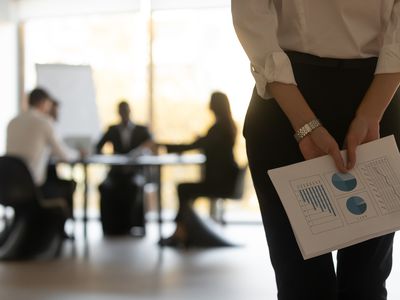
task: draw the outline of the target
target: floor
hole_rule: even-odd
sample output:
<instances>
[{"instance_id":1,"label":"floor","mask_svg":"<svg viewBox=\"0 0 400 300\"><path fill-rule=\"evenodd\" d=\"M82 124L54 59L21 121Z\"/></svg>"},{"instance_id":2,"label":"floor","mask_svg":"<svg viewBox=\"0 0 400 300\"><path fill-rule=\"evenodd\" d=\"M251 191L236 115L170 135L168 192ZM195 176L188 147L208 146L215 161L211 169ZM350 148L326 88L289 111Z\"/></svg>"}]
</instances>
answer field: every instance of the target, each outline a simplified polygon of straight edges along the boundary
<instances>
[{"instance_id":1,"label":"floor","mask_svg":"<svg viewBox=\"0 0 400 300\"><path fill-rule=\"evenodd\" d=\"M0 263L0 299L15 300L49 300L53 299L62 300L99 300L108 299L123 300L127 299L142 300L186 300L215 299L248 300L275 299L274 277L269 261L261 225L229 225L222 230L227 237L239 245L238 247L212 250L178 250L167 248L160 250L157 246L157 228L154 223L149 225L146 238L103 238L99 222L92 221L89 228L89 242L85 245L78 223L75 245L70 241L64 246L62 259L51 261L8 263ZM400 299L400 258L400 243L396 241L395 250L394 269L388 284L389 300ZM172 227L167 225L164 232L168 234Z\"/></svg>"}]
</instances>

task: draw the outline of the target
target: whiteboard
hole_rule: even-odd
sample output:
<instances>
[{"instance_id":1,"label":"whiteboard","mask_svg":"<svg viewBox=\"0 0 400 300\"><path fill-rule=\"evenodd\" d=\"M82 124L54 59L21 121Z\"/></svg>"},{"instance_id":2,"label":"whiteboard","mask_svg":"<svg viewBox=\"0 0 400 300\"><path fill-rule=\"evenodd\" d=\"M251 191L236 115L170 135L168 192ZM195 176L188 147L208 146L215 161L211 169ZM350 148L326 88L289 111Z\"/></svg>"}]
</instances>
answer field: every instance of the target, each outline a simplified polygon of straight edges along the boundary
<instances>
[{"instance_id":1,"label":"whiteboard","mask_svg":"<svg viewBox=\"0 0 400 300\"><path fill-rule=\"evenodd\" d=\"M91 67L86 65L43 64L36 64L37 80L37 86L46 89L60 104L59 111L59 119L57 123L57 128L61 137L66 138L84 137L89 138L93 141L98 138L101 131L98 110L96 103L95 89L93 80Z\"/></svg>"}]
</instances>

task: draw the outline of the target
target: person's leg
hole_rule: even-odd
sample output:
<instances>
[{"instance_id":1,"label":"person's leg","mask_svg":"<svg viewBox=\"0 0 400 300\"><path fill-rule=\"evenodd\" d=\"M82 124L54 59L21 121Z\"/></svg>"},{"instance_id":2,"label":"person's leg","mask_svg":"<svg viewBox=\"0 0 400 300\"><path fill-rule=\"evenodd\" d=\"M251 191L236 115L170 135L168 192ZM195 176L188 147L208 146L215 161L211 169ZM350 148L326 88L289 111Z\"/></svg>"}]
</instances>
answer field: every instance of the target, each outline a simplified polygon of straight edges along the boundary
<instances>
[{"instance_id":1,"label":"person's leg","mask_svg":"<svg viewBox=\"0 0 400 300\"><path fill-rule=\"evenodd\" d=\"M179 208L176 219L176 227L175 231L170 238L162 241L163 245L170 246L201 247L218 247L233 246L233 244L226 240L216 232L212 227L208 225L197 215L192 206L193 201L197 198L202 196L207 197L213 195L214 190L212 186L204 182L200 182L198 183L183 183L178 185Z\"/></svg>"},{"instance_id":2,"label":"person's leg","mask_svg":"<svg viewBox=\"0 0 400 300\"><path fill-rule=\"evenodd\" d=\"M192 216L192 203L198 196L201 191L202 187L202 183L182 183L177 186L178 201L179 199L178 210L175 219L176 226L175 230L172 235L168 238L160 241L163 245L170 246L186 246L188 237L187 229L185 225L188 218L188 216Z\"/></svg>"},{"instance_id":3,"label":"person's leg","mask_svg":"<svg viewBox=\"0 0 400 300\"><path fill-rule=\"evenodd\" d=\"M317 300L336 300L336 279L331 254L322 255L312 259L304 260L300 252L289 221L279 198L267 174L268 169L304 160L292 135L292 129L287 119L277 104L275 100L264 100L254 93L246 118L245 132L247 152L251 174L259 202L269 249L270 258L275 271L279 300L296 300L300 299Z\"/></svg>"},{"instance_id":4,"label":"person's leg","mask_svg":"<svg viewBox=\"0 0 400 300\"><path fill-rule=\"evenodd\" d=\"M67 220L71 215L70 209L67 200L69 190L65 185L61 184L57 181L48 181L40 187L40 189L43 199L42 201L48 202L53 201L59 205L59 209L60 213L56 214L58 215L53 218L58 219L58 223L57 228L58 226L60 232L64 238L68 238L70 236L64 231L65 224Z\"/></svg>"},{"instance_id":5,"label":"person's leg","mask_svg":"<svg viewBox=\"0 0 400 300\"><path fill-rule=\"evenodd\" d=\"M387 299L387 294L385 282L390 273L392 266L392 247L394 234L391 234L366 241L338 251L337 258L337 271L339 300L346 300L360 299L364 300L383 300Z\"/></svg>"},{"instance_id":6,"label":"person's leg","mask_svg":"<svg viewBox=\"0 0 400 300\"><path fill-rule=\"evenodd\" d=\"M203 192L204 194L206 188L203 183L180 183L177 187L177 191L179 203L178 210L175 220L178 222L181 220L184 215L186 211L191 210L192 208L193 201Z\"/></svg>"},{"instance_id":7,"label":"person's leg","mask_svg":"<svg viewBox=\"0 0 400 300\"><path fill-rule=\"evenodd\" d=\"M341 62L337 67L324 67L312 64L294 63L294 71L298 87L312 109L325 127L333 136L341 147L345 147L345 139L347 131L356 113L357 109L373 79L376 61L368 59L349 65ZM337 290L339 294L339 299L377 299L381 300L386 299L385 281L391 270L392 241L393 237L389 235L345 249L339 251L338 260L337 283ZM381 136L386 136L392 134L400 141L400 133L398 121L400 117L400 102L397 95L386 111L381 123ZM363 279L358 273L362 269L363 275L368 274L369 278L362 283ZM361 291L363 285L368 285L365 291ZM353 278L359 276L360 280ZM369 262L363 264L363 260Z\"/></svg>"},{"instance_id":8,"label":"person's leg","mask_svg":"<svg viewBox=\"0 0 400 300\"><path fill-rule=\"evenodd\" d=\"M43 185L42 190L44 198L48 200L60 198L64 199L66 201L68 209L68 217L73 219L73 194L75 190L76 186L75 182L71 180L65 180L60 179L48 181Z\"/></svg>"},{"instance_id":9,"label":"person's leg","mask_svg":"<svg viewBox=\"0 0 400 300\"><path fill-rule=\"evenodd\" d=\"M387 291L385 286L385 282L389 275L392 267L392 256L393 240L394 234L388 234L338 251L337 260L338 261L337 268L339 298L341 300L359 299L368 300L383 300L387 299ZM399 147L400 137L400 95L398 91L386 110L380 125L380 133L382 137L393 134Z\"/></svg>"},{"instance_id":10,"label":"person's leg","mask_svg":"<svg viewBox=\"0 0 400 300\"><path fill-rule=\"evenodd\" d=\"M60 191L61 196L65 198L67 202L69 210L69 217L73 219L73 208L74 210L73 201L73 197L76 187L76 182L72 180L68 180L60 179L58 183L58 187Z\"/></svg>"}]
</instances>

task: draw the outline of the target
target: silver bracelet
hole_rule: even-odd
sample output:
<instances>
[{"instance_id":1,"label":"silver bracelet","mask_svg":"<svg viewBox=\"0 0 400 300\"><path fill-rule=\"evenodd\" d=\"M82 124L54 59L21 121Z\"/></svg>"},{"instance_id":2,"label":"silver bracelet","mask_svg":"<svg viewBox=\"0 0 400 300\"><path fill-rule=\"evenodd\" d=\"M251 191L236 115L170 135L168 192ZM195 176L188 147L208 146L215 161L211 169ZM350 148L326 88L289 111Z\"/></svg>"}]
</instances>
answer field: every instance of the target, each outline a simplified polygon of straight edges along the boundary
<instances>
[{"instance_id":1,"label":"silver bracelet","mask_svg":"<svg viewBox=\"0 0 400 300\"><path fill-rule=\"evenodd\" d=\"M299 142L314 130L319 127L322 126L321 122L317 119L315 119L311 121L302 126L302 127L295 132L294 137L298 143Z\"/></svg>"}]
</instances>

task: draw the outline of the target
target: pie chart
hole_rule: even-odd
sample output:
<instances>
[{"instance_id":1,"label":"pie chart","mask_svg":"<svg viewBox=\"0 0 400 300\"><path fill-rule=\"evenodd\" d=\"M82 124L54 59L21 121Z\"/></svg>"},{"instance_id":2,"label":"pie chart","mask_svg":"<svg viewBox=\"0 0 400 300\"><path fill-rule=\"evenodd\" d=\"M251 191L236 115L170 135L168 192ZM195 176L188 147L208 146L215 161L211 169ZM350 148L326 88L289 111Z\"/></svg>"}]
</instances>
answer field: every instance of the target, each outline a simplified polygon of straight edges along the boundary
<instances>
[{"instance_id":1,"label":"pie chart","mask_svg":"<svg viewBox=\"0 0 400 300\"><path fill-rule=\"evenodd\" d=\"M352 196L354 197L351 197L347 200L346 205L347 209L353 214L356 215L360 215L364 213L367 209L367 205L365 201L360 197L356 196Z\"/></svg>"},{"instance_id":2,"label":"pie chart","mask_svg":"<svg viewBox=\"0 0 400 300\"><path fill-rule=\"evenodd\" d=\"M352 191L357 185L357 181L355 177L350 173L334 173L332 177L332 183L338 190L346 192Z\"/></svg>"}]
</instances>

